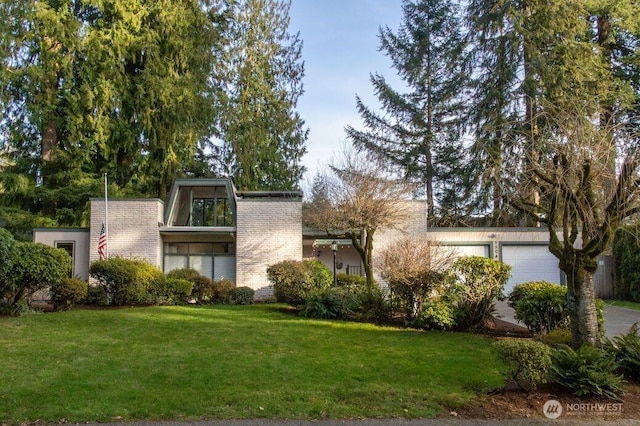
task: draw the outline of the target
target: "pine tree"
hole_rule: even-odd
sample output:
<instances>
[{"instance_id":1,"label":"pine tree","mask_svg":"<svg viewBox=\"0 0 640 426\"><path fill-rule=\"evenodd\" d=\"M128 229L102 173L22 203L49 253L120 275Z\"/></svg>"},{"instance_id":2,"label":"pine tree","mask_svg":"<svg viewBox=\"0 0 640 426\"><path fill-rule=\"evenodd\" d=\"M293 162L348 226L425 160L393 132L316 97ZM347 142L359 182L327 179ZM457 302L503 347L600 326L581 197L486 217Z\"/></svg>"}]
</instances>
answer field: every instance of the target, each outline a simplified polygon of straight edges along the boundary
<instances>
[{"instance_id":1,"label":"pine tree","mask_svg":"<svg viewBox=\"0 0 640 426\"><path fill-rule=\"evenodd\" d=\"M244 0L236 3L233 23L230 27L228 37L231 42L225 61L225 103L219 122L221 140L213 146L217 163L214 167L233 178L237 187L244 190L296 189L304 171L300 160L306 151L305 144L308 134L303 121L296 109L298 98L303 93L302 80L304 73L304 64L301 59L302 43L298 35L288 33L291 0Z\"/></svg>"},{"instance_id":2,"label":"pine tree","mask_svg":"<svg viewBox=\"0 0 640 426\"><path fill-rule=\"evenodd\" d=\"M429 218L434 221L437 205L440 209L438 216L460 215L464 208L465 189L464 166L465 162L462 141L463 92L468 77L465 58L465 43L462 36L458 7L449 1L435 0L404 1L403 6L404 19L396 34L387 27L380 31L381 49L392 61L395 68L407 87L408 94L391 87L384 76L377 74L371 75L371 82L384 114L380 114L368 107L357 97L357 108L367 130L358 130L350 125L346 130L349 138L357 148L379 157L410 180L421 184L427 199Z\"/></svg>"}]
</instances>

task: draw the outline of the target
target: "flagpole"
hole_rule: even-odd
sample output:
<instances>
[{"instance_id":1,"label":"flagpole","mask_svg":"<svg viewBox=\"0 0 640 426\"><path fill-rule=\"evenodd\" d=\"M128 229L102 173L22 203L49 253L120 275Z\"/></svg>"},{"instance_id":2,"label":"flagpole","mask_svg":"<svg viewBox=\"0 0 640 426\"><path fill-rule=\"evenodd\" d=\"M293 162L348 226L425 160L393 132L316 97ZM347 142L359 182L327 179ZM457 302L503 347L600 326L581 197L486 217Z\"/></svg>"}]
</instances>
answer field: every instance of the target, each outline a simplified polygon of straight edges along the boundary
<instances>
[{"instance_id":1,"label":"flagpole","mask_svg":"<svg viewBox=\"0 0 640 426\"><path fill-rule=\"evenodd\" d=\"M105 231L106 237L105 254L105 258L108 258L109 248L108 240L109 236L108 225L108 201L107 203L108 198L107 187L107 173L104 173L104 188L105 210Z\"/></svg>"}]
</instances>

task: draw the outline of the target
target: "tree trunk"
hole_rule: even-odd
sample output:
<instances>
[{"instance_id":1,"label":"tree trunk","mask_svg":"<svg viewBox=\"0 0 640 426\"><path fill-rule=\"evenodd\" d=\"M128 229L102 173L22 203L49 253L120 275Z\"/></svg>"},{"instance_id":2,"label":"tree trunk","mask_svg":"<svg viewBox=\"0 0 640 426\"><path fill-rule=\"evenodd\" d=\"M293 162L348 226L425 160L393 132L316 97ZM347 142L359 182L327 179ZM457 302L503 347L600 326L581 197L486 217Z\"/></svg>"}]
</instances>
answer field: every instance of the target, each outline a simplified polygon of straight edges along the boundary
<instances>
[{"instance_id":1,"label":"tree trunk","mask_svg":"<svg viewBox=\"0 0 640 426\"><path fill-rule=\"evenodd\" d=\"M367 285L370 287L374 287L374 282L372 262L373 238L374 230L363 230L361 236L354 232L350 233L352 244L360 256L364 268ZM359 237L364 239L364 246L359 238Z\"/></svg>"},{"instance_id":2,"label":"tree trunk","mask_svg":"<svg viewBox=\"0 0 640 426\"><path fill-rule=\"evenodd\" d=\"M49 162L53 160L53 152L55 147L57 143L57 124L54 118L47 121L43 131L41 147L41 157L44 162Z\"/></svg>"},{"instance_id":3,"label":"tree trunk","mask_svg":"<svg viewBox=\"0 0 640 426\"><path fill-rule=\"evenodd\" d=\"M373 231L366 230L365 239L365 259L363 259L364 263L365 271L366 278L368 287L372 288L375 283L373 275L372 255L373 247Z\"/></svg>"},{"instance_id":4,"label":"tree trunk","mask_svg":"<svg viewBox=\"0 0 640 426\"><path fill-rule=\"evenodd\" d=\"M611 174L607 177L605 184L605 191L610 194L615 190L616 182L616 160L617 156L616 147L614 141L617 139L613 136L614 122L614 104L609 100L605 99L602 104L602 109L600 113L600 127L606 130L609 134L606 139L611 141L607 158L604 159L607 163ZM612 63L614 60L611 32L611 23L608 15L605 13L597 17L597 37L598 43L601 48L602 55L607 64L608 73L612 73Z\"/></svg>"},{"instance_id":5,"label":"tree trunk","mask_svg":"<svg viewBox=\"0 0 640 426\"><path fill-rule=\"evenodd\" d=\"M529 194L527 202L534 204L539 204L540 198L538 179L533 172L534 165L539 164L538 157L539 138L537 122L538 106L537 107L538 85L538 81L539 76L534 71L534 67L532 63L532 51L535 44L530 38L525 35L523 42L523 62L524 78L523 85L525 101L525 128L526 132L524 146L524 154L525 158L524 163L524 177L529 183ZM525 218L527 227L537 227L541 225L532 217L528 215ZM525 17L529 19L532 13L530 8L529 1L523 2Z\"/></svg>"},{"instance_id":6,"label":"tree trunk","mask_svg":"<svg viewBox=\"0 0 640 426\"><path fill-rule=\"evenodd\" d=\"M596 299L592 273L585 270L584 266L578 264L571 267L566 271L568 291L567 296L568 308L571 322L572 346L576 349L585 344L596 345L600 343L597 317L595 301Z\"/></svg>"}]
</instances>

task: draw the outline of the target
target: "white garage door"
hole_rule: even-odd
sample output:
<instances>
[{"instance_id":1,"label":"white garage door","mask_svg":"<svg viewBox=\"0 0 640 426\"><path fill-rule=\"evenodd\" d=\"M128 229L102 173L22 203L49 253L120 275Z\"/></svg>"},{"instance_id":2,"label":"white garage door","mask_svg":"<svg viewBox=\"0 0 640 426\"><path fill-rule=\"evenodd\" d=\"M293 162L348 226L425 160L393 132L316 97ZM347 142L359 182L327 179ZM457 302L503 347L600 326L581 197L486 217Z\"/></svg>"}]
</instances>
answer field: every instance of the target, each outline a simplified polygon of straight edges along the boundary
<instances>
[{"instance_id":1,"label":"white garage door","mask_svg":"<svg viewBox=\"0 0 640 426\"><path fill-rule=\"evenodd\" d=\"M455 255L460 257L465 256L472 256L489 257L489 245L454 245L452 246L455 252Z\"/></svg>"},{"instance_id":2,"label":"white garage door","mask_svg":"<svg viewBox=\"0 0 640 426\"><path fill-rule=\"evenodd\" d=\"M504 294L508 295L516 284L531 281L546 281L561 284L561 273L558 267L558 260L554 255L550 253L546 245L503 245L501 249L502 253L502 261L512 267L511 276L504 289Z\"/></svg>"}]
</instances>

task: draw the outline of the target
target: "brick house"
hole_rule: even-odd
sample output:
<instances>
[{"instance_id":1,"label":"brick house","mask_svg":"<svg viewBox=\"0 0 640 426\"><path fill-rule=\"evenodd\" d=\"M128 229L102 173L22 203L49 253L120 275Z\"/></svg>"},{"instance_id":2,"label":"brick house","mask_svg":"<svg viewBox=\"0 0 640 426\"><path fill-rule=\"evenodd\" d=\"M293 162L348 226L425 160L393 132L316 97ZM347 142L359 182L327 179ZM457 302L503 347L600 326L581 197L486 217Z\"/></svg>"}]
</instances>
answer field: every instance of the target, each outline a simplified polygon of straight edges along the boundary
<instances>
[{"instance_id":1,"label":"brick house","mask_svg":"<svg viewBox=\"0 0 640 426\"><path fill-rule=\"evenodd\" d=\"M90 227L86 229L34 229L34 241L66 249L74 260L74 276L87 280L89 263L99 259L98 243L103 224L108 226L108 256L135 257L145 259L165 272L188 266L214 279L227 279L256 290L256 298L264 298L272 295L265 269L270 265L282 260L302 258L302 191L236 191L229 179L178 179L174 182L167 204L158 199L108 199L106 210L104 198L90 199Z\"/></svg>"},{"instance_id":2,"label":"brick house","mask_svg":"<svg viewBox=\"0 0 640 426\"><path fill-rule=\"evenodd\" d=\"M179 179L174 182L167 202L157 199L108 199L108 256L143 258L165 272L188 266L213 279L230 279L240 286L247 286L256 290L256 299L263 299L273 295L266 273L267 267L282 260L318 259L333 271L334 254L330 247L334 241L338 249L335 255L336 273L361 274L362 266L358 255L348 239L336 239L302 226L302 191L237 191L229 179ZM427 228L426 207L424 201L407 201L412 212L404 223L399 224L393 229L379 230L375 236L374 254L404 235L420 235L453 247L459 255L475 255L493 258L512 265L512 276L506 287L507 291L518 283L535 280L563 283L564 278L558 267L558 261L548 250L548 231L544 228ZM66 249L74 260L73 275L86 280L90 263L99 259L98 242L105 219L105 201L101 198L90 199L90 227L82 229L34 229L34 241Z\"/></svg>"}]
</instances>

